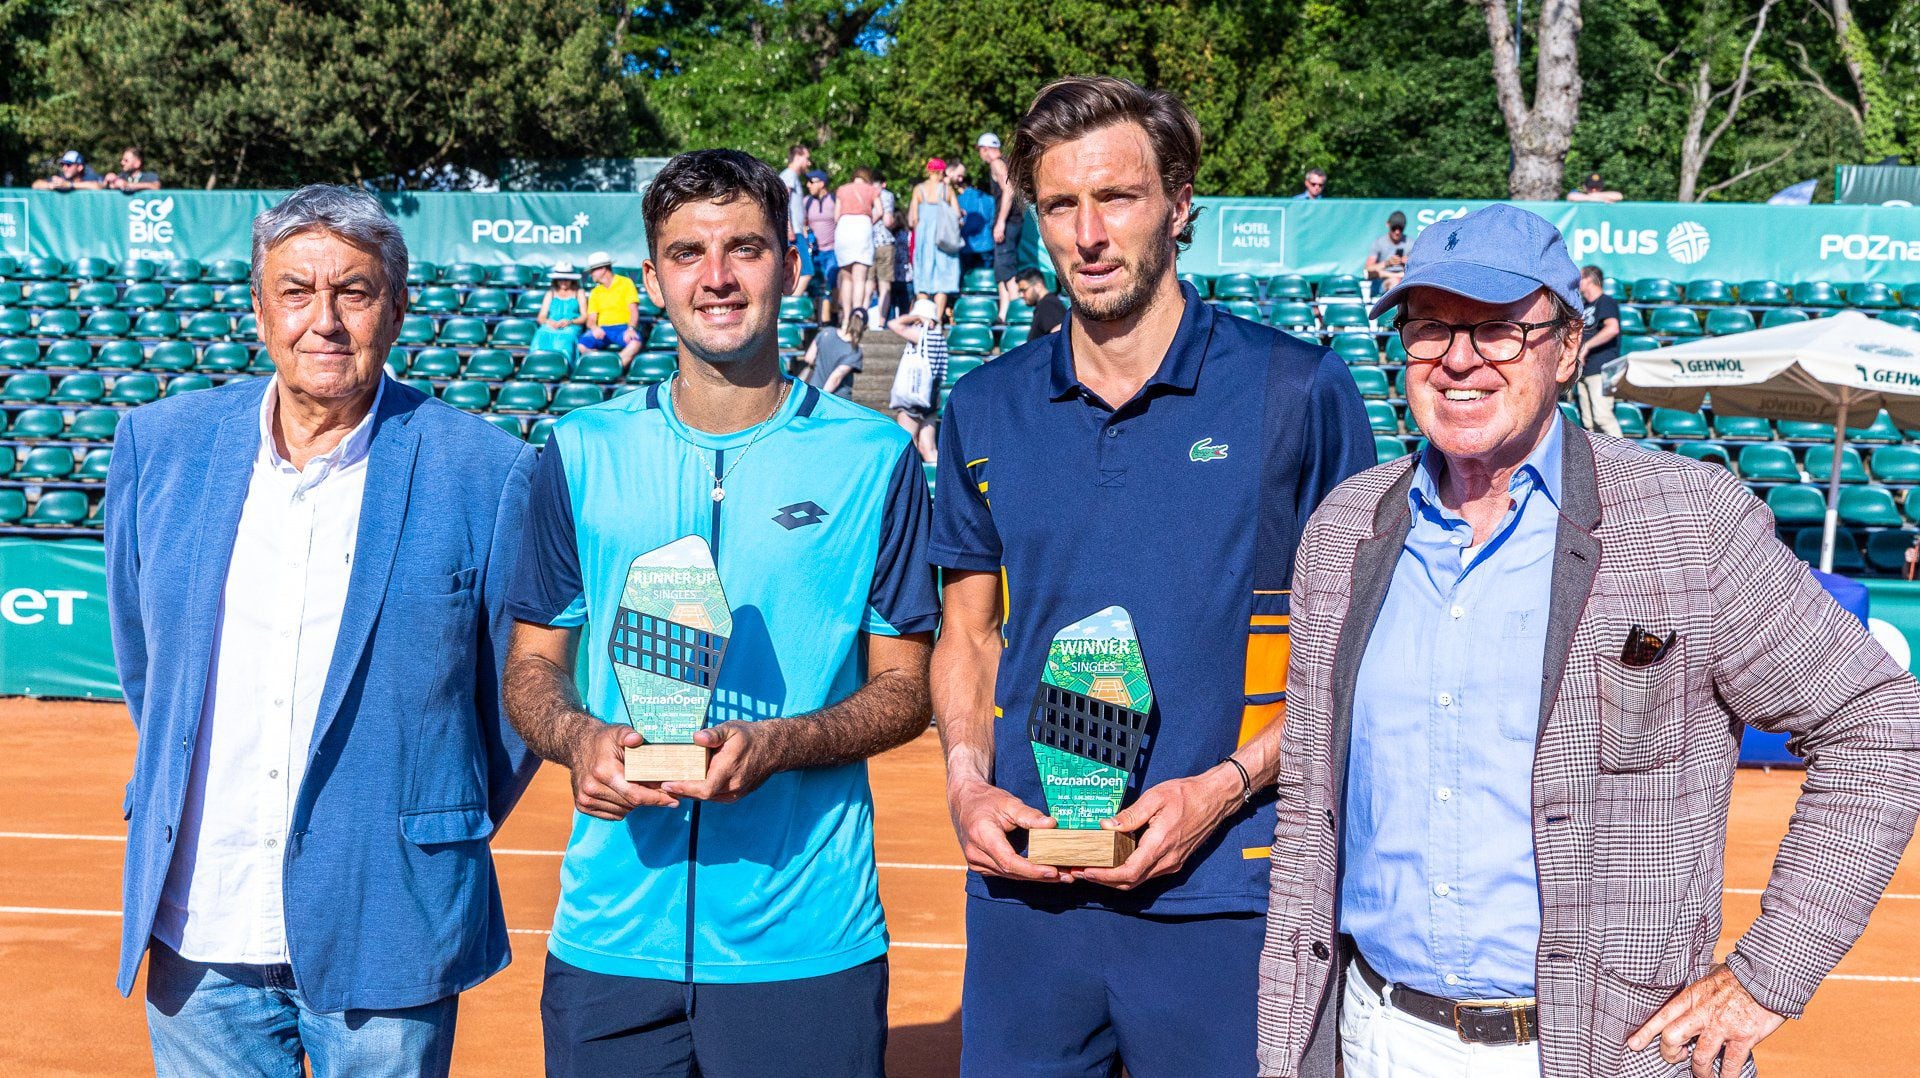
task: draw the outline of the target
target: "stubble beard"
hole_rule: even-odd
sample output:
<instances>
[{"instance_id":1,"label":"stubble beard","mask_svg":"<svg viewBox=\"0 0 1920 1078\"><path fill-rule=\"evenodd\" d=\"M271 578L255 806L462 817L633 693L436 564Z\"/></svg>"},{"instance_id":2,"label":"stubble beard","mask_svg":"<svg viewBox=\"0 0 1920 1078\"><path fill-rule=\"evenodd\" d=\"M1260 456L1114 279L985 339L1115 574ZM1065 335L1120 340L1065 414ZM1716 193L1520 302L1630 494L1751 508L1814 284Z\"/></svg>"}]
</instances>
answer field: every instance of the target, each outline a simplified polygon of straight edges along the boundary
<instances>
[{"instance_id":1,"label":"stubble beard","mask_svg":"<svg viewBox=\"0 0 1920 1078\"><path fill-rule=\"evenodd\" d=\"M1075 294L1070 273L1062 279L1062 284L1072 300L1074 316L1097 322L1121 321L1139 314L1149 303L1160 281L1172 267L1177 247L1165 227L1155 232L1155 240L1137 266L1139 272L1133 273L1126 287L1116 294L1085 297ZM1123 262L1123 267L1134 268L1132 264Z\"/></svg>"}]
</instances>

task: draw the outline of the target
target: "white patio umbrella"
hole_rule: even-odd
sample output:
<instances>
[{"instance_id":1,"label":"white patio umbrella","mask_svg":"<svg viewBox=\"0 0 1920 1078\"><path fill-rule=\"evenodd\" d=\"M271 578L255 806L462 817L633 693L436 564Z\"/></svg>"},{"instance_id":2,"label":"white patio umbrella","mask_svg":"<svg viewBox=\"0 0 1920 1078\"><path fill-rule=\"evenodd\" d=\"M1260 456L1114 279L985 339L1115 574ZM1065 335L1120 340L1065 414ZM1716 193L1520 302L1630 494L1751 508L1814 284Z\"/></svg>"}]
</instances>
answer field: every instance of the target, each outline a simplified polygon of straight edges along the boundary
<instances>
[{"instance_id":1,"label":"white patio umbrella","mask_svg":"<svg viewBox=\"0 0 1920 1078\"><path fill-rule=\"evenodd\" d=\"M1821 553L1821 570L1831 572L1836 527L1841 458L1850 418L1869 423L1877 411L1884 408L1901 429L1920 429L1920 334L1850 310L1825 318L1699 340L1629 354L1613 385L1616 397L1679 410L1698 410L1710 392L1714 411L1733 415L1831 423L1835 431Z\"/></svg>"}]
</instances>

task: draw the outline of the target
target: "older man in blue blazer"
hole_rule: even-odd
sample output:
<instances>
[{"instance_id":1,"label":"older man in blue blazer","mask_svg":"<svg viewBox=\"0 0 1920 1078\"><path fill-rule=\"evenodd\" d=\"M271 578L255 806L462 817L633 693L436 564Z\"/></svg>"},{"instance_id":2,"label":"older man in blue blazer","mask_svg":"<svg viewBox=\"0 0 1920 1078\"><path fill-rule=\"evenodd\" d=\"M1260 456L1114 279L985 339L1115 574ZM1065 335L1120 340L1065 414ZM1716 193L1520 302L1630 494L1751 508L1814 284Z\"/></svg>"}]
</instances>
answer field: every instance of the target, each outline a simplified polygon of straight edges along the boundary
<instances>
[{"instance_id":1,"label":"older man in blue blazer","mask_svg":"<svg viewBox=\"0 0 1920 1078\"><path fill-rule=\"evenodd\" d=\"M276 375L154 403L129 413L119 427L108 489L107 557L116 660L140 745L124 808L129 825L119 990L130 993L142 956L151 952L146 998L156 1071L162 1075L298 1074L304 1057L317 1075L447 1074L458 995L508 964L507 932L487 842L538 766L504 719L498 687L511 620L502 607L528 489L533 451L482 422L384 376L406 307L407 250L374 197L348 188L306 187L258 217L253 226L253 305Z\"/></svg>"}]
</instances>

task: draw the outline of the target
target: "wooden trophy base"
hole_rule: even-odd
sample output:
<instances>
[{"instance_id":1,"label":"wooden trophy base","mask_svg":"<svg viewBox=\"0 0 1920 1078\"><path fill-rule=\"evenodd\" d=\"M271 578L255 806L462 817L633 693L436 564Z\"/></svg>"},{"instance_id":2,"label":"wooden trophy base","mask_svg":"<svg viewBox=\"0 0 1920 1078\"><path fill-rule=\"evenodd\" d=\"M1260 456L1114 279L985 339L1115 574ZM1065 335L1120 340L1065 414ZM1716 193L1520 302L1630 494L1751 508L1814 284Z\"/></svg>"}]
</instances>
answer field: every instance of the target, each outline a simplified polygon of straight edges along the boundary
<instances>
[{"instance_id":1,"label":"wooden trophy base","mask_svg":"<svg viewBox=\"0 0 1920 1078\"><path fill-rule=\"evenodd\" d=\"M1099 829L1066 829L1054 828L1029 830L1027 859L1033 863L1059 867L1090 867L1109 868L1118 866L1134 851L1136 843L1132 835L1122 832Z\"/></svg>"},{"instance_id":2,"label":"wooden trophy base","mask_svg":"<svg viewBox=\"0 0 1920 1078\"><path fill-rule=\"evenodd\" d=\"M625 749L625 778L627 782L652 783L673 781L694 782L705 780L712 750L698 744L686 743L650 743Z\"/></svg>"}]
</instances>

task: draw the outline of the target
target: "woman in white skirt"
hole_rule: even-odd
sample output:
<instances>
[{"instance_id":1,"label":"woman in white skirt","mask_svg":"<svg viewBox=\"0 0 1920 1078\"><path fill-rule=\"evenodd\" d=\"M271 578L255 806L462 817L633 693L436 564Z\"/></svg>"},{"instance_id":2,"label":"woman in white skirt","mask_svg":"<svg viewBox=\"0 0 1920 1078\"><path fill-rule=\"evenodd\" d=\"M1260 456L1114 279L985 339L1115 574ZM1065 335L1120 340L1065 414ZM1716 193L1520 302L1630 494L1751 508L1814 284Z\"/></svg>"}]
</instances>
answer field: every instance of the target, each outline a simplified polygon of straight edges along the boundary
<instances>
[{"instance_id":1,"label":"woman in white skirt","mask_svg":"<svg viewBox=\"0 0 1920 1078\"><path fill-rule=\"evenodd\" d=\"M865 309L871 297L871 273L874 260L874 227L879 214L879 188L873 181L873 171L863 165L854 171L852 180L840 187L836 193L839 217L835 227L834 247L840 269L839 298L841 312L850 312Z\"/></svg>"}]
</instances>

